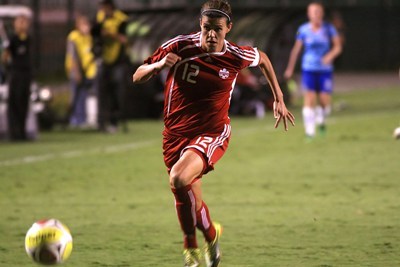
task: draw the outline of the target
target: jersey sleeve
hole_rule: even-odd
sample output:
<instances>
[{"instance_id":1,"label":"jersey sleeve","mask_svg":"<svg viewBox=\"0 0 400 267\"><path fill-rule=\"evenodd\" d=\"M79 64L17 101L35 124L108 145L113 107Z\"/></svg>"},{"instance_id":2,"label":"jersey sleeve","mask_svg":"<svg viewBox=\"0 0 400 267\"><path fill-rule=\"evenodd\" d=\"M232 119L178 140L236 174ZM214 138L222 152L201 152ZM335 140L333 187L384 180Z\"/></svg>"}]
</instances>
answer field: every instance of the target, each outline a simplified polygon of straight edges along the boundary
<instances>
[{"instance_id":1,"label":"jersey sleeve","mask_svg":"<svg viewBox=\"0 0 400 267\"><path fill-rule=\"evenodd\" d=\"M296 34L296 40L300 40L300 41L304 42L305 38L305 26L303 25L299 27Z\"/></svg>"},{"instance_id":2,"label":"jersey sleeve","mask_svg":"<svg viewBox=\"0 0 400 267\"><path fill-rule=\"evenodd\" d=\"M152 56L148 57L144 62L144 63L151 64L158 62L164 58L168 53L173 53L178 54L178 46L179 46L178 42L175 42L171 44L168 43L175 39L178 37L175 38L170 40L165 43L161 46L154 52Z\"/></svg>"},{"instance_id":3,"label":"jersey sleeve","mask_svg":"<svg viewBox=\"0 0 400 267\"><path fill-rule=\"evenodd\" d=\"M241 59L241 69L248 67L255 67L259 65L260 59L260 54L257 48L248 46L242 46L238 47L238 46L229 45L228 50L230 52L236 56L240 59Z\"/></svg>"},{"instance_id":4,"label":"jersey sleeve","mask_svg":"<svg viewBox=\"0 0 400 267\"><path fill-rule=\"evenodd\" d=\"M257 48L255 47L249 47L250 54L251 53L255 52L254 53L254 58L251 62L249 66L250 67L257 67L259 65L260 61L260 54Z\"/></svg>"},{"instance_id":5,"label":"jersey sleeve","mask_svg":"<svg viewBox=\"0 0 400 267\"><path fill-rule=\"evenodd\" d=\"M338 34L337 29L333 26L335 25L330 24L329 23L327 28L328 28L329 37L330 35L331 39L334 37L338 36Z\"/></svg>"},{"instance_id":6,"label":"jersey sleeve","mask_svg":"<svg viewBox=\"0 0 400 267\"><path fill-rule=\"evenodd\" d=\"M166 50L160 47L159 47L152 55L145 60L144 61L145 64L152 64L160 61L169 53Z\"/></svg>"}]
</instances>

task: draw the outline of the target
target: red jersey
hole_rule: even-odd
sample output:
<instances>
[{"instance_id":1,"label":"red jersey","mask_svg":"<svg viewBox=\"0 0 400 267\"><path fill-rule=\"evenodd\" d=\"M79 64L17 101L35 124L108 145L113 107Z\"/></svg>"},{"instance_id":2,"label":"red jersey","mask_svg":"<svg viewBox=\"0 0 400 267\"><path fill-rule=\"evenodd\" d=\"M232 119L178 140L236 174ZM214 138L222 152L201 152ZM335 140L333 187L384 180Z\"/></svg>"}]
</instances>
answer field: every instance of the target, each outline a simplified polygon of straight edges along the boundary
<instances>
[{"instance_id":1,"label":"red jersey","mask_svg":"<svg viewBox=\"0 0 400 267\"><path fill-rule=\"evenodd\" d=\"M201 34L200 32L188 35L180 35L166 42L149 58L144 62L150 64L160 61L169 53L174 53L183 58L170 69L166 80L164 92L165 99L164 104L164 121L166 132L182 136L191 137L204 133L219 133L223 131L224 125L230 122L228 114L231 96L237 76L241 69L251 66L258 66L260 58L258 49L246 46L240 46L224 40L225 45L222 52L207 53L201 47Z\"/></svg>"}]
</instances>

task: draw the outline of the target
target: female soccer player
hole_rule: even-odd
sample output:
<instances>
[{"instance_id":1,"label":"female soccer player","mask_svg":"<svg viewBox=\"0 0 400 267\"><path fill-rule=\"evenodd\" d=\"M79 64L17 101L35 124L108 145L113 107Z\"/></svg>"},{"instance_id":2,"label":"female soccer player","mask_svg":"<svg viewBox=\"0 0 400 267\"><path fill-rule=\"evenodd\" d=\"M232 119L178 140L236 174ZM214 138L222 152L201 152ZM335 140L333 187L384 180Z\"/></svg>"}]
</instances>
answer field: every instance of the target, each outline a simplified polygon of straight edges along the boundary
<instances>
[{"instance_id":1,"label":"female soccer player","mask_svg":"<svg viewBox=\"0 0 400 267\"><path fill-rule=\"evenodd\" d=\"M204 254L207 266L212 267L218 266L220 259L220 252L218 243L222 230L221 225L211 221L209 211L202 198L201 176L214 169L215 163L222 157L228 146L231 129L228 112L232 90L239 71L244 68L259 66L268 80L275 98L274 107L274 115L276 119L275 129L282 120L286 131L290 121L294 126L294 117L287 109L283 100L283 95L278 83L272 66L266 54L254 48L245 46L239 46L225 40L226 35L232 28L232 15L229 3L223 0L209 0L202 6L200 18L200 32L187 35L180 35L166 42L136 70L133 76L133 83L145 82L165 68L169 68L165 89L163 148L164 160L169 173L170 185L175 198L175 207L184 236L184 266L199 266L200 256L195 233L197 227L204 235L206 242Z\"/></svg>"},{"instance_id":2,"label":"female soccer player","mask_svg":"<svg viewBox=\"0 0 400 267\"><path fill-rule=\"evenodd\" d=\"M304 51L302 61L302 84L304 91L304 100L302 113L304 122L306 137L311 140L315 135L317 123L322 133L325 132L325 118L330 114L331 108L331 95L333 87L333 61L342 51L341 39L333 25L323 21L324 13L324 8L322 3L314 2L308 5L307 11L309 22L305 23L299 27L296 40L290 55L288 65L285 71L284 75L287 80L292 77L298 56L304 45ZM317 106L317 95L318 101L320 106Z\"/></svg>"}]
</instances>

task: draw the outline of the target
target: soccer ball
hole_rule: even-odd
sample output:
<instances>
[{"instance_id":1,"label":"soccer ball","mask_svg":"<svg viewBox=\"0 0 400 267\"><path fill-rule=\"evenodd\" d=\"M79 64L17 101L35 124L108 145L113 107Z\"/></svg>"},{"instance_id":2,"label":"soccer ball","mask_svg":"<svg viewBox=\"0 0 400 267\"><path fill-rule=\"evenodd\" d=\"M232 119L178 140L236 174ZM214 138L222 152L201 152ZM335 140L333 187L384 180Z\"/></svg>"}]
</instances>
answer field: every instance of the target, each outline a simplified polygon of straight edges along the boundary
<instances>
[{"instance_id":1,"label":"soccer ball","mask_svg":"<svg viewBox=\"0 0 400 267\"><path fill-rule=\"evenodd\" d=\"M56 219L46 219L35 222L28 231L25 238L25 248L27 253L35 262L46 265L53 265L61 263L68 259L71 253L73 245L72 244L72 237L68 227Z\"/></svg>"},{"instance_id":2,"label":"soccer ball","mask_svg":"<svg viewBox=\"0 0 400 267\"><path fill-rule=\"evenodd\" d=\"M396 139L400 139L400 127L398 127L394 130L393 135L393 137Z\"/></svg>"}]
</instances>

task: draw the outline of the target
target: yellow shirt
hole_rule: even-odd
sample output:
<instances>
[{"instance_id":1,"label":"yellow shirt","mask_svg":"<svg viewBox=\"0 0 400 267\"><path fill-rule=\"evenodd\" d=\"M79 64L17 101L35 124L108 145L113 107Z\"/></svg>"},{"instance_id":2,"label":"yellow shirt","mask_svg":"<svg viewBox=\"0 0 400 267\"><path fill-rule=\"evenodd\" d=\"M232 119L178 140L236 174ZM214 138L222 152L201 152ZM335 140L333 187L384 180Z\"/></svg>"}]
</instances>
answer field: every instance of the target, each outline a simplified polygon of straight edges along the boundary
<instances>
[{"instance_id":1,"label":"yellow shirt","mask_svg":"<svg viewBox=\"0 0 400 267\"><path fill-rule=\"evenodd\" d=\"M67 50L65 64L66 70L69 75L72 69L73 60L75 59L83 72L83 75L88 79L92 79L96 74L97 68L95 62L93 53L91 52L92 46L92 38L90 34L84 35L77 30L73 30L68 36L67 41L68 42L67 46Z\"/></svg>"},{"instance_id":2,"label":"yellow shirt","mask_svg":"<svg viewBox=\"0 0 400 267\"><path fill-rule=\"evenodd\" d=\"M97 23L103 23L102 28L105 31L111 34L118 34L119 27L123 22L127 21L129 17L121 11L116 10L110 18L106 18L104 12L100 11L97 14ZM120 53L126 52L121 50L123 46L120 42L111 38L104 38L102 57L106 64L112 64L116 62L120 55Z\"/></svg>"}]
</instances>

